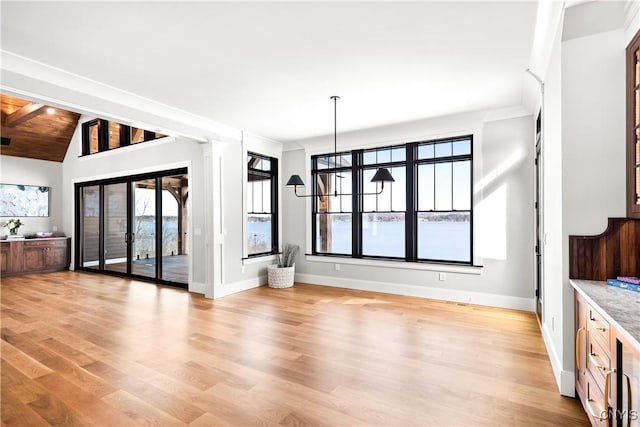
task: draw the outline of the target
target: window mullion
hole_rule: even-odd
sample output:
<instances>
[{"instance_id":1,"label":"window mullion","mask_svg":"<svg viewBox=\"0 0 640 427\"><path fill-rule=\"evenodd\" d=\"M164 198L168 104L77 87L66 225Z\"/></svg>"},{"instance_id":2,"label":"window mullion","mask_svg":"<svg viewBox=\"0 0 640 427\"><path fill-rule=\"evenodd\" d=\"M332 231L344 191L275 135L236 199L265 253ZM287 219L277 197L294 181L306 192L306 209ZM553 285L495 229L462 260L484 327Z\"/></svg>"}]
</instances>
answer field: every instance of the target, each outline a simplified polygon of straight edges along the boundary
<instances>
[{"instance_id":1,"label":"window mullion","mask_svg":"<svg viewBox=\"0 0 640 427\"><path fill-rule=\"evenodd\" d=\"M405 236L405 257L406 261L416 261L417 257L417 215L416 211L417 193L417 181L415 178L415 173L417 166L415 160L415 154L416 148L415 144L408 144L406 148L406 162L405 166L406 182L406 189Z\"/></svg>"},{"instance_id":2,"label":"window mullion","mask_svg":"<svg viewBox=\"0 0 640 427\"><path fill-rule=\"evenodd\" d=\"M362 258L362 199L364 196L359 195L363 187L362 182L363 173L362 166L362 156L363 150L354 150L352 153L352 167L351 171L352 175L352 245L352 257L357 258Z\"/></svg>"}]
</instances>

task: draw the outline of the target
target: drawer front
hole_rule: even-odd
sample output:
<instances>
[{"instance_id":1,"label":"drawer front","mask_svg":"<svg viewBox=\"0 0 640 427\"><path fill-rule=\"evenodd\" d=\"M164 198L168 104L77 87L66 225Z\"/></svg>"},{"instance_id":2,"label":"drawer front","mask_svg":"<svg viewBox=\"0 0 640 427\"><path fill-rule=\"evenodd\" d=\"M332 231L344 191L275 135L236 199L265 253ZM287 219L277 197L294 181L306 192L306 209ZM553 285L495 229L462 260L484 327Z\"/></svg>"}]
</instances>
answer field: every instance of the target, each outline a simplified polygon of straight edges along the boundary
<instances>
[{"instance_id":1,"label":"drawer front","mask_svg":"<svg viewBox=\"0 0 640 427\"><path fill-rule=\"evenodd\" d=\"M589 373L587 373L586 392L586 398L584 402L585 409L591 420L593 426L602 427L608 427L608 411L605 407L604 394Z\"/></svg>"},{"instance_id":2,"label":"drawer front","mask_svg":"<svg viewBox=\"0 0 640 427\"><path fill-rule=\"evenodd\" d=\"M610 326L608 322L595 310L589 306L587 322L587 328L589 332L590 339L597 341L602 347L607 349L611 347L610 342Z\"/></svg>"},{"instance_id":3,"label":"drawer front","mask_svg":"<svg viewBox=\"0 0 640 427\"><path fill-rule=\"evenodd\" d=\"M599 387L601 391L604 391L606 374L611 368L611 360L609 351L602 347L598 340L592 340L592 335L588 333L587 358L586 365L587 369L591 374L595 382Z\"/></svg>"},{"instance_id":4,"label":"drawer front","mask_svg":"<svg viewBox=\"0 0 640 427\"><path fill-rule=\"evenodd\" d=\"M51 240L46 239L42 240L25 241L23 246L32 248L37 247L65 247L67 243L66 240Z\"/></svg>"}]
</instances>

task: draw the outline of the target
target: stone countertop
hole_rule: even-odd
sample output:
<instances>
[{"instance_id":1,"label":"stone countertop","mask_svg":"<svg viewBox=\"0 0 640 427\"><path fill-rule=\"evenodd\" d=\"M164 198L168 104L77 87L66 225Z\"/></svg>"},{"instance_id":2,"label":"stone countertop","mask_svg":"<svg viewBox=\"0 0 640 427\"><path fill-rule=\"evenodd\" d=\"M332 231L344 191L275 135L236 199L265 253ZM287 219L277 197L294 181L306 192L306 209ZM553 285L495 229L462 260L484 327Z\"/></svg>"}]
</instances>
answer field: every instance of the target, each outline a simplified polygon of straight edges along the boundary
<instances>
[{"instance_id":1,"label":"stone countertop","mask_svg":"<svg viewBox=\"0 0 640 427\"><path fill-rule=\"evenodd\" d=\"M622 329L627 337L631 339L636 348L640 351L640 292L637 292L612 286L608 286L606 282L598 281L571 279L570 284L593 305L597 307L602 314L613 324L619 329Z\"/></svg>"},{"instance_id":2,"label":"stone countertop","mask_svg":"<svg viewBox=\"0 0 640 427\"><path fill-rule=\"evenodd\" d=\"M5 238L0 240L0 242L15 242L36 241L55 240L66 239L69 237L67 236L53 236L49 237L28 237L17 239L15 239L9 240Z\"/></svg>"}]
</instances>

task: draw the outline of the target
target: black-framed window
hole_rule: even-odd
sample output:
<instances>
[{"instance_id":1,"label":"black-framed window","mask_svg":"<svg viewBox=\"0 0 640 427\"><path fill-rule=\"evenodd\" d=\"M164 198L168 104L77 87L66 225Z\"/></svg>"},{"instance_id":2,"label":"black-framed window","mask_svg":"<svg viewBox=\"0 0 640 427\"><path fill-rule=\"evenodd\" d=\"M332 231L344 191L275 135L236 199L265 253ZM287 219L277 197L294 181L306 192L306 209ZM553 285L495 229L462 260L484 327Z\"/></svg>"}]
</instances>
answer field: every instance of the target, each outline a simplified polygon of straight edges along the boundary
<instances>
[{"instance_id":1,"label":"black-framed window","mask_svg":"<svg viewBox=\"0 0 640 427\"><path fill-rule=\"evenodd\" d=\"M271 254L278 252L278 159L255 153L247 152L247 190L246 194L247 226L247 253L249 257Z\"/></svg>"},{"instance_id":2,"label":"black-framed window","mask_svg":"<svg viewBox=\"0 0 640 427\"><path fill-rule=\"evenodd\" d=\"M313 199L312 227L313 241L312 254L350 256L356 258L379 258L408 261L422 261L472 264L473 256L473 136L468 136L412 143L387 147L316 156L312 156L312 177L318 197ZM386 184L382 192L378 195L376 185L370 182L376 170L381 167L389 169L396 182Z\"/></svg>"},{"instance_id":3,"label":"black-framed window","mask_svg":"<svg viewBox=\"0 0 640 427\"><path fill-rule=\"evenodd\" d=\"M101 119L95 119L82 124L82 156L115 149L133 144L155 140L166 136L166 135L122 124Z\"/></svg>"}]
</instances>

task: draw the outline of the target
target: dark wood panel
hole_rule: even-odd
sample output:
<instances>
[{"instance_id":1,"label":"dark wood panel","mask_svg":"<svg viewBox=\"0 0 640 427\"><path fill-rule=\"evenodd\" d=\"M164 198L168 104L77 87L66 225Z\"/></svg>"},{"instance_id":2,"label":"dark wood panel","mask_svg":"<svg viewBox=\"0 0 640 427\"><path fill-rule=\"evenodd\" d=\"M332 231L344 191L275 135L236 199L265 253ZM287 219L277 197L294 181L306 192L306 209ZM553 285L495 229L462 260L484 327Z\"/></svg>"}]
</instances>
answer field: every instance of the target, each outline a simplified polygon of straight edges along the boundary
<instances>
[{"instance_id":1,"label":"dark wood panel","mask_svg":"<svg viewBox=\"0 0 640 427\"><path fill-rule=\"evenodd\" d=\"M77 125L80 114L56 108L51 115L48 111L49 107L45 106L35 109L37 105L29 101L0 94L1 116L1 131L3 138L11 138L11 145L0 147L0 154L21 157L62 162L66 154L71 139ZM12 121L11 117L18 117Z\"/></svg>"},{"instance_id":2,"label":"dark wood panel","mask_svg":"<svg viewBox=\"0 0 640 427\"><path fill-rule=\"evenodd\" d=\"M640 276L640 219L626 218L609 218L607 229L602 234L595 236L569 236L570 278L590 280L604 280L618 276Z\"/></svg>"}]
</instances>

